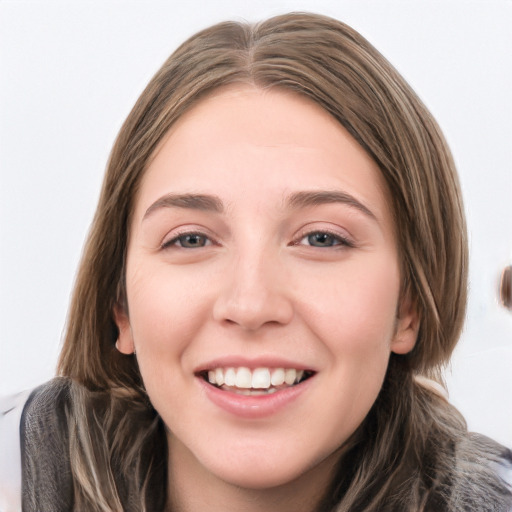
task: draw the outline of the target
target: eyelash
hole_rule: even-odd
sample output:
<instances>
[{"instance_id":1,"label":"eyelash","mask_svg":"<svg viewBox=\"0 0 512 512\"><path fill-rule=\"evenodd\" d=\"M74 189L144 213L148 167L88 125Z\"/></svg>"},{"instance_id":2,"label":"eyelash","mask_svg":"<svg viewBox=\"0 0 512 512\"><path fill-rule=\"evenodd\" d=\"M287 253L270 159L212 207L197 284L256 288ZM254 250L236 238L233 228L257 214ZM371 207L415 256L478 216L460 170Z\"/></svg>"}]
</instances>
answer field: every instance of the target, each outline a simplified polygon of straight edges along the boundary
<instances>
[{"instance_id":1,"label":"eyelash","mask_svg":"<svg viewBox=\"0 0 512 512\"><path fill-rule=\"evenodd\" d=\"M334 232L327 230L315 230L308 232L302 233L296 241L290 244L291 246L307 245L311 247L324 248L356 247L354 243L346 237ZM214 242L205 234L199 231L192 231L180 233L171 239L163 243L161 247L163 250L174 246L184 249L193 249L202 248L213 244ZM311 242L311 237L318 236L330 237L333 243L331 245L317 246L310 243L306 244L301 244L302 240L309 239L308 242ZM196 237L204 240L203 245L189 247L185 247L183 244L186 239L192 237Z\"/></svg>"}]
</instances>

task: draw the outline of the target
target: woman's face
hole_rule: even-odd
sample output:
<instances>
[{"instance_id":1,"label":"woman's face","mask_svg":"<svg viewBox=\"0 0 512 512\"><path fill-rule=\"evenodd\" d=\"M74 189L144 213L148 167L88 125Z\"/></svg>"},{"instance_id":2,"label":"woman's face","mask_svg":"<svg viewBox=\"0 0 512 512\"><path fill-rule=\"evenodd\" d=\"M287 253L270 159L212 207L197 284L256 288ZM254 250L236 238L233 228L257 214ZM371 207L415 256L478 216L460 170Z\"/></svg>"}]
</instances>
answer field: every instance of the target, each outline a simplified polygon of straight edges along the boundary
<instances>
[{"instance_id":1,"label":"woman's face","mask_svg":"<svg viewBox=\"0 0 512 512\"><path fill-rule=\"evenodd\" d=\"M131 226L126 271L128 312L116 311L121 352L135 352L149 397L168 428L171 461L238 486L261 489L295 481L301 476L326 471L337 457L336 452L362 422L381 389L391 351L405 353L412 349L416 338L416 317L407 306L399 303L400 276L394 228L385 186L376 165L353 139L329 114L307 99L282 91L264 91L248 87L221 89L195 106L174 125L154 156L141 183Z\"/></svg>"}]
</instances>

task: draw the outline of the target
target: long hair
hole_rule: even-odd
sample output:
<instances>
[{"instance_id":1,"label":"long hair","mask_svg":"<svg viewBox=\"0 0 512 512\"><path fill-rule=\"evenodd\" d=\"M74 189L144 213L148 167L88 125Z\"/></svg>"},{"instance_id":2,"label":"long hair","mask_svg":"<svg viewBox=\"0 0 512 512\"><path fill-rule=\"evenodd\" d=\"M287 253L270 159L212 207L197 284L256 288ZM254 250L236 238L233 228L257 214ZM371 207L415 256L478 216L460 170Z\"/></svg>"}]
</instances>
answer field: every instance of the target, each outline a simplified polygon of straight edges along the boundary
<instances>
[{"instance_id":1,"label":"long hair","mask_svg":"<svg viewBox=\"0 0 512 512\"><path fill-rule=\"evenodd\" d=\"M467 286L467 247L465 222L458 178L450 152L436 122L414 92L387 60L362 36L343 23L321 15L296 13L278 16L254 25L234 22L221 23L196 34L174 52L149 83L123 125L112 150L96 212L82 258L69 313L66 337L59 363L59 373L79 384L71 387L78 405L70 412L75 430L71 438L76 485L77 509L98 510L119 510L123 504L111 469L113 460L125 456L125 467L136 467L137 450L156 441L148 435L148 423L158 433L158 418L149 403L135 357L122 355L113 347L118 336L112 309L124 301L124 268L130 219L140 181L158 145L175 121L211 91L231 84L250 84L261 89L278 88L308 97L332 115L376 162L387 185L396 230L401 270L402 294L412 300L420 317L418 340L412 352L401 356L392 354L383 389L364 423L354 435L342 460L352 460L352 472L334 482L324 510L371 510L395 496L396 503L420 503L436 479L434 455L427 468L420 461L414 473L409 471L412 460L418 461L432 441L433 417L443 418L435 427L442 450L450 450L450 433L464 431L464 422L445 401L416 383L414 375L439 377L442 366L447 362L460 335L465 313ZM148 471L142 468L129 475L139 493L139 511L147 508ZM83 411L100 396L108 397L101 418ZM147 450L147 466L162 467L163 444L153 457ZM115 431L115 439L129 439L132 449L125 455L111 439ZM135 418L141 409L141 426L135 420L112 427L125 412ZM412 485L404 485L405 476L416 475Z\"/></svg>"}]
</instances>

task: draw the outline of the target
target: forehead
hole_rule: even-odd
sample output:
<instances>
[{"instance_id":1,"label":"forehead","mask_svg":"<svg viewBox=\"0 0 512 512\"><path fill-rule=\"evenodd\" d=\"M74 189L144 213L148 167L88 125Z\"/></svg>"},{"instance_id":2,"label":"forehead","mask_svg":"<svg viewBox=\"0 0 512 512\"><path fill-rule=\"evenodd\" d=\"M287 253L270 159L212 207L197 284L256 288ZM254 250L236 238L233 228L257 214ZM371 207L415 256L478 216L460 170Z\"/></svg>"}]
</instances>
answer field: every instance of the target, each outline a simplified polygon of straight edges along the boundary
<instances>
[{"instance_id":1,"label":"forehead","mask_svg":"<svg viewBox=\"0 0 512 512\"><path fill-rule=\"evenodd\" d=\"M334 117L310 99L298 94L280 89L263 90L250 86L231 86L216 90L187 111L171 128L153 155L142 181L138 204L139 208L148 207L150 201L165 193L215 193L229 200L241 192L245 194L253 192L265 195L292 193L297 190L341 190L354 195L364 203L372 206L379 218L386 215L388 193L378 166L374 162Z\"/></svg>"}]
</instances>

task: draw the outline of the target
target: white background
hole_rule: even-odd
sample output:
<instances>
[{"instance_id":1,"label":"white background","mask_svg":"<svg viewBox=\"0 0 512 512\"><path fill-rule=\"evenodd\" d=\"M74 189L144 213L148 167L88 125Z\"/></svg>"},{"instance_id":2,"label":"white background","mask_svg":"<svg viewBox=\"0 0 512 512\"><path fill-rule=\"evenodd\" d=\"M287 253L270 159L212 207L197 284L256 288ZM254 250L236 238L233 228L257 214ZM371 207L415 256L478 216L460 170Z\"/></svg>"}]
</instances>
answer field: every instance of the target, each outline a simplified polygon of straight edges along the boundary
<instances>
[{"instance_id":1,"label":"white background","mask_svg":"<svg viewBox=\"0 0 512 512\"><path fill-rule=\"evenodd\" d=\"M178 44L196 31L220 20L244 18L253 21L291 10L315 11L334 16L356 28L384 53L414 87L441 124L454 153L462 179L471 238L471 294L466 329L447 377L451 398L468 418L469 426L512 446L512 315L497 302L497 283L502 268L512 260L512 0L406 0L402 1L372 0L288 1L284 0L144 1L0 1L0 394L28 388L49 379L54 373L69 297L84 238L93 214L107 157L117 131L149 78Z\"/></svg>"}]
</instances>

